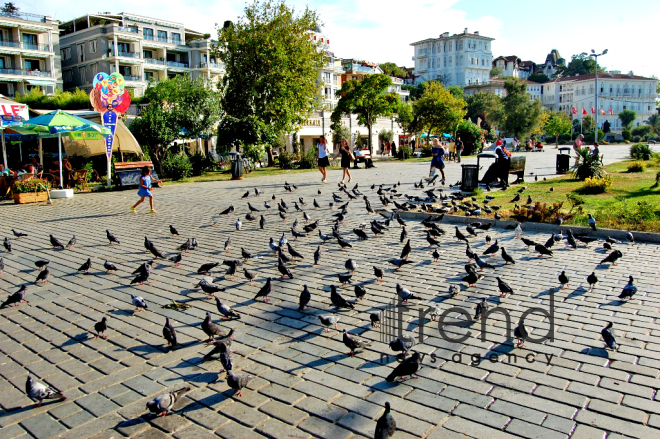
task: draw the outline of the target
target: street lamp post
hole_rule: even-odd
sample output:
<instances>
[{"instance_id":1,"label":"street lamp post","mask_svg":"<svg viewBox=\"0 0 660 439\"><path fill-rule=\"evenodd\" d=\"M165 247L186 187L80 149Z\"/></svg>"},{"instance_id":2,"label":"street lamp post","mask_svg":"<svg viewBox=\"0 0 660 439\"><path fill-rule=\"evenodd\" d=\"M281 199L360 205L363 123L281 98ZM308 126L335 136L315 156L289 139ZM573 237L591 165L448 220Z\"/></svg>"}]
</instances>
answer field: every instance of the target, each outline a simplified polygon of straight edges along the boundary
<instances>
[{"instance_id":1,"label":"street lamp post","mask_svg":"<svg viewBox=\"0 0 660 439\"><path fill-rule=\"evenodd\" d=\"M595 58L595 108L595 119L594 138L594 142L598 142L598 110L599 112L598 105L598 57L604 55L609 52L606 48L602 53L596 54L593 48L589 56Z\"/></svg>"}]
</instances>

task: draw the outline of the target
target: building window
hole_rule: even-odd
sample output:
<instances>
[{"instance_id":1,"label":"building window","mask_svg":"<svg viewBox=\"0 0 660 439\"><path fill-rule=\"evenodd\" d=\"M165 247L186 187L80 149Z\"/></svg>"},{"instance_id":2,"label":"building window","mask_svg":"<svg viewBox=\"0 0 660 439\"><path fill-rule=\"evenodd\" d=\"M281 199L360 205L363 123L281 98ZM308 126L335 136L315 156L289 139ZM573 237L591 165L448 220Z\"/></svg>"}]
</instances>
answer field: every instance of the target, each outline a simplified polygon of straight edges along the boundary
<instances>
[{"instance_id":1,"label":"building window","mask_svg":"<svg viewBox=\"0 0 660 439\"><path fill-rule=\"evenodd\" d=\"M89 49L90 53L95 53L97 50L97 40L93 40L89 42Z\"/></svg>"},{"instance_id":2,"label":"building window","mask_svg":"<svg viewBox=\"0 0 660 439\"><path fill-rule=\"evenodd\" d=\"M118 51L120 54L123 53L130 53L130 44L128 43L118 43Z\"/></svg>"},{"instance_id":3,"label":"building window","mask_svg":"<svg viewBox=\"0 0 660 439\"><path fill-rule=\"evenodd\" d=\"M119 73L123 75L124 76L131 76L131 67L127 66L119 66Z\"/></svg>"},{"instance_id":4,"label":"building window","mask_svg":"<svg viewBox=\"0 0 660 439\"><path fill-rule=\"evenodd\" d=\"M163 42L167 42L167 33L166 31L158 30L158 41Z\"/></svg>"},{"instance_id":5,"label":"building window","mask_svg":"<svg viewBox=\"0 0 660 439\"><path fill-rule=\"evenodd\" d=\"M181 34L179 33L172 33L172 42L176 44L181 44Z\"/></svg>"},{"instance_id":6,"label":"building window","mask_svg":"<svg viewBox=\"0 0 660 439\"><path fill-rule=\"evenodd\" d=\"M5 63L5 59L4 57L0 57L0 68L7 68Z\"/></svg>"},{"instance_id":7,"label":"building window","mask_svg":"<svg viewBox=\"0 0 660 439\"><path fill-rule=\"evenodd\" d=\"M149 82L153 80L154 80L154 73L149 71L145 71L144 76L145 74L145 79L148 83Z\"/></svg>"},{"instance_id":8,"label":"building window","mask_svg":"<svg viewBox=\"0 0 660 439\"><path fill-rule=\"evenodd\" d=\"M64 59L66 60L71 58L71 49L72 48L68 47L62 50L63 58Z\"/></svg>"},{"instance_id":9,"label":"building window","mask_svg":"<svg viewBox=\"0 0 660 439\"><path fill-rule=\"evenodd\" d=\"M143 58L146 59L153 59L153 52L150 50L143 50Z\"/></svg>"},{"instance_id":10,"label":"building window","mask_svg":"<svg viewBox=\"0 0 660 439\"><path fill-rule=\"evenodd\" d=\"M149 28L143 28L143 37L148 40L154 40L154 34L153 29Z\"/></svg>"},{"instance_id":11,"label":"building window","mask_svg":"<svg viewBox=\"0 0 660 439\"><path fill-rule=\"evenodd\" d=\"M68 70L63 72L63 79L65 83L69 83L73 82L72 70Z\"/></svg>"},{"instance_id":12,"label":"building window","mask_svg":"<svg viewBox=\"0 0 660 439\"><path fill-rule=\"evenodd\" d=\"M29 49L37 49L38 47L37 35L33 34L27 34L23 33L22 38L24 48Z\"/></svg>"},{"instance_id":13,"label":"building window","mask_svg":"<svg viewBox=\"0 0 660 439\"><path fill-rule=\"evenodd\" d=\"M84 44L78 44L77 47L78 62L84 62L85 60Z\"/></svg>"},{"instance_id":14,"label":"building window","mask_svg":"<svg viewBox=\"0 0 660 439\"><path fill-rule=\"evenodd\" d=\"M80 81L83 85L84 84L87 82L86 79L86 67L82 66L84 67L79 67L79 73Z\"/></svg>"}]
</instances>

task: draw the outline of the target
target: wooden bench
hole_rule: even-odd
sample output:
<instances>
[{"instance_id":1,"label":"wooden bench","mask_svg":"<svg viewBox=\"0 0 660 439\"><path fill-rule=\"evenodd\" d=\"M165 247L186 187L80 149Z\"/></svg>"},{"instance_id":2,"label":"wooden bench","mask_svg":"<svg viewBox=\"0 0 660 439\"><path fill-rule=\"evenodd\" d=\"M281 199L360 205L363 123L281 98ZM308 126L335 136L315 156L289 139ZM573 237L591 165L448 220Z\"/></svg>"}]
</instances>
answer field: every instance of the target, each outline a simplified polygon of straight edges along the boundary
<instances>
[{"instance_id":1,"label":"wooden bench","mask_svg":"<svg viewBox=\"0 0 660 439\"><path fill-rule=\"evenodd\" d=\"M373 164L371 152L368 150L361 150L361 156L356 155L357 151L354 152L355 158L354 164L354 168L358 168L358 163L363 162L367 164L371 163Z\"/></svg>"},{"instance_id":2,"label":"wooden bench","mask_svg":"<svg viewBox=\"0 0 660 439\"><path fill-rule=\"evenodd\" d=\"M140 161L136 162L116 162L114 165L115 172L120 185L124 187L133 186L139 186L142 169L143 167L148 166L152 171L152 176L158 179L158 177L153 167L153 163L150 161ZM154 187L158 185L154 183Z\"/></svg>"},{"instance_id":3,"label":"wooden bench","mask_svg":"<svg viewBox=\"0 0 660 439\"><path fill-rule=\"evenodd\" d=\"M513 184L524 182L524 174L526 162L526 156L513 156L515 157L510 157L509 162L509 166L508 175L516 175L517 179Z\"/></svg>"}]
</instances>

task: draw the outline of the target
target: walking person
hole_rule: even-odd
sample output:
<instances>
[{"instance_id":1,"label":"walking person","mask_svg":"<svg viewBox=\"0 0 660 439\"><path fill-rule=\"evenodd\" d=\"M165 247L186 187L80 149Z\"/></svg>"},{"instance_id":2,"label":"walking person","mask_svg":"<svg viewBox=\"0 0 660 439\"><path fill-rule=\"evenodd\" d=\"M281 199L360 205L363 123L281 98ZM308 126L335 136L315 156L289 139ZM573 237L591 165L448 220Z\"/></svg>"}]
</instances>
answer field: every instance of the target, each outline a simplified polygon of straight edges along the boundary
<instances>
[{"instance_id":1,"label":"walking person","mask_svg":"<svg viewBox=\"0 0 660 439\"><path fill-rule=\"evenodd\" d=\"M391 143L391 155L392 157L396 157L397 151L396 142L395 144L394 139Z\"/></svg>"},{"instance_id":2,"label":"walking person","mask_svg":"<svg viewBox=\"0 0 660 439\"><path fill-rule=\"evenodd\" d=\"M342 184L347 175L348 177L348 182L352 182L352 177L349 170L351 161L354 160L353 155L351 152L346 139L342 139L340 148L339 153L341 156L341 166L343 170L343 174L341 182Z\"/></svg>"},{"instance_id":3,"label":"walking person","mask_svg":"<svg viewBox=\"0 0 660 439\"><path fill-rule=\"evenodd\" d=\"M445 152L437 138L434 138L432 142L432 158L430 168L429 178L433 178L434 172L437 168L439 170L442 176L441 182L444 186L445 180L445 175L444 170L445 166L443 157Z\"/></svg>"},{"instance_id":4,"label":"walking person","mask_svg":"<svg viewBox=\"0 0 660 439\"><path fill-rule=\"evenodd\" d=\"M321 136L317 145L318 155L317 154L318 160L318 168L322 175L322 182L327 184L327 173L326 169L329 165L329 161L327 153L327 142L324 136Z\"/></svg>"},{"instance_id":5,"label":"walking person","mask_svg":"<svg viewBox=\"0 0 660 439\"><path fill-rule=\"evenodd\" d=\"M455 143L455 149L456 161L461 164L461 157L464 146L462 141L461 141L460 137L457 137Z\"/></svg>"},{"instance_id":6,"label":"walking person","mask_svg":"<svg viewBox=\"0 0 660 439\"><path fill-rule=\"evenodd\" d=\"M142 167L142 170L139 185L138 194L141 198L136 204L131 207L131 211L137 214L136 207L144 201L147 196L149 198L150 210L151 213L158 213L154 208L153 195L151 191L152 185L152 181L157 183L161 183L161 181L152 177L151 174L151 170L148 166Z\"/></svg>"}]
</instances>

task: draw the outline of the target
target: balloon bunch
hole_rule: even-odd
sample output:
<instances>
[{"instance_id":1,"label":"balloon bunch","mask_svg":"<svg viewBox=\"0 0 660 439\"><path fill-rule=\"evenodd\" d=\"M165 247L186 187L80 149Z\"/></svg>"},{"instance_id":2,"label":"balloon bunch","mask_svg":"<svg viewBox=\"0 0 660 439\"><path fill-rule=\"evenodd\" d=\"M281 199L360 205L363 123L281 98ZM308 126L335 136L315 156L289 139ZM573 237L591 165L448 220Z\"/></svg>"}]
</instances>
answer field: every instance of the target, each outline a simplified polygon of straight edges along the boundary
<instances>
[{"instance_id":1,"label":"balloon bunch","mask_svg":"<svg viewBox=\"0 0 660 439\"><path fill-rule=\"evenodd\" d=\"M109 75L100 71L94 76L93 87L90 93L90 101L94 109L101 113L112 110L118 113L124 113L130 105L131 100L128 92L124 87L124 77L118 73L113 73Z\"/></svg>"}]
</instances>

